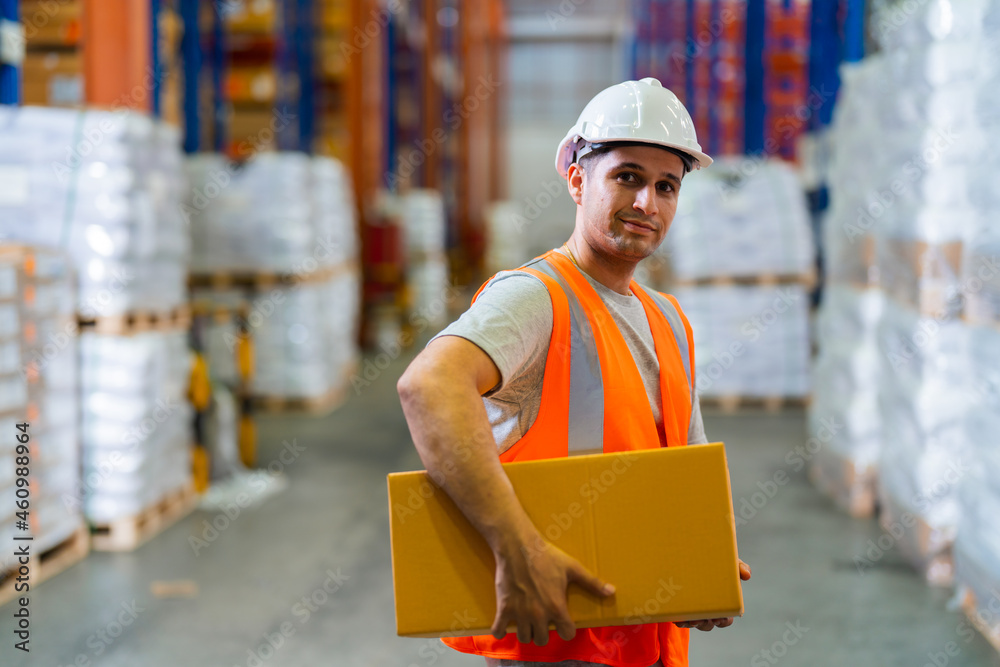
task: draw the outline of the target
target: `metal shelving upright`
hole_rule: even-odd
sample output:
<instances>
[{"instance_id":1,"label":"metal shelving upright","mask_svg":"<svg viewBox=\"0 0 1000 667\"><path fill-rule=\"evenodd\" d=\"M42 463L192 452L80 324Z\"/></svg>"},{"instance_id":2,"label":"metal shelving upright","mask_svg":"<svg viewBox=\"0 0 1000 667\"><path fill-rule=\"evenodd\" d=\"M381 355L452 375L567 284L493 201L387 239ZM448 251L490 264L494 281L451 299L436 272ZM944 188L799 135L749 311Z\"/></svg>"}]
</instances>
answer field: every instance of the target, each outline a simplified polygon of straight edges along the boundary
<instances>
[{"instance_id":1,"label":"metal shelving upright","mask_svg":"<svg viewBox=\"0 0 1000 667\"><path fill-rule=\"evenodd\" d=\"M19 0L0 0L0 104L19 104L21 100L20 89L21 70L19 61L23 56L23 27L20 23Z\"/></svg>"}]
</instances>

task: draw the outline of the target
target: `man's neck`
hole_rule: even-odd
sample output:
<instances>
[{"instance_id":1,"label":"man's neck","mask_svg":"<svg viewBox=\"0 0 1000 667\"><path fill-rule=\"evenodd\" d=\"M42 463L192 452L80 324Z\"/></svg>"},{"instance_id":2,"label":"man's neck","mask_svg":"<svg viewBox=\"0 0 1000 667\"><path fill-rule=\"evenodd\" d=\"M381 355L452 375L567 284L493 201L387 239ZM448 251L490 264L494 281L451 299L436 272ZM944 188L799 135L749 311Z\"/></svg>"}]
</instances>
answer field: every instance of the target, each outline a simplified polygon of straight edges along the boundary
<instances>
[{"instance_id":1,"label":"man's neck","mask_svg":"<svg viewBox=\"0 0 1000 667\"><path fill-rule=\"evenodd\" d=\"M578 267L582 271L598 282L619 294L631 296L630 285L636 264L631 262L616 260L611 260L595 252L584 240L574 233L565 244L571 258Z\"/></svg>"}]
</instances>

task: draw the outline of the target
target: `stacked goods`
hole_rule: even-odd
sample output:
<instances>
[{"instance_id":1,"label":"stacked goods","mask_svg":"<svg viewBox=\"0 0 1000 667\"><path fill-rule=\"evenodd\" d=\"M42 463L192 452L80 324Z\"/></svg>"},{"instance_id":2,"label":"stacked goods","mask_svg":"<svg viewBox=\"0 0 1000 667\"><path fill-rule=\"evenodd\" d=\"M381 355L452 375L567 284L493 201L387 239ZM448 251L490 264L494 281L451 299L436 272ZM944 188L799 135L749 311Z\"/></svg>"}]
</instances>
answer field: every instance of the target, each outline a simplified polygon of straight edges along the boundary
<instances>
[{"instance_id":1,"label":"stacked goods","mask_svg":"<svg viewBox=\"0 0 1000 667\"><path fill-rule=\"evenodd\" d=\"M180 202L186 185L182 172L178 130L133 111L79 111L30 107L18 108L0 107L0 173L4 196L0 197L0 238L65 248L74 262L78 286L77 311L84 320L123 316L131 311L177 312L186 301L185 278L189 244Z\"/></svg>"},{"instance_id":2,"label":"stacked goods","mask_svg":"<svg viewBox=\"0 0 1000 667\"><path fill-rule=\"evenodd\" d=\"M688 176L670 233L654 259L669 264L677 287L672 289L691 321L696 336L698 388L703 400L720 402L724 407L738 406L740 401L751 403L764 399L770 407L790 398L801 399L808 395L809 329L809 293L812 277L814 250L804 195L792 169L779 161L745 161L721 159L709 170Z\"/></svg>"},{"instance_id":3,"label":"stacked goods","mask_svg":"<svg viewBox=\"0 0 1000 667\"><path fill-rule=\"evenodd\" d=\"M890 532L907 519L912 527L902 531L896 542L899 550L931 583L946 584L952 579L951 547L961 514L960 495L973 456L967 430L976 362L967 358L970 330L961 320L963 239L977 215L970 186L975 180L981 147L988 144L976 102L981 61L976 48L982 28L981 3L929 3L918 8L914 19L882 34L887 79L897 83L891 93L883 90L877 107L881 129L879 143L884 176L879 187L869 189L868 214L876 242L876 265L886 302L878 331L882 370L878 387L883 434L878 486L883 524Z\"/></svg>"},{"instance_id":4,"label":"stacked goods","mask_svg":"<svg viewBox=\"0 0 1000 667\"><path fill-rule=\"evenodd\" d=\"M1000 584L1000 528L998 521L1000 502L1000 450L996 445L996 429L1000 422L1000 264L1000 235L995 222L1000 203L995 187L997 158L991 148L1000 132L1000 116L996 102L1000 72L1000 40L997 36L1000 25L1000 2L990 1L984 16L961 16L961 20L975 25L967 34L979 33L974 110L984 135L983 147L970 183L972 202L979 216L966 228L960 286L964 302L964 317L968 325L968 352L972 389L966 424L971 461L960 495L962 515L954 548L955 572L968 616L996 647L1000 650L1000 617L995 612Z\"/></svg>"},{"instance_id":5,"label":"stacked goods","mask_svg":"<svg viewBox=\"0 0 1000 667\"><path fill-rule=\"evenodd\" d=\"M2 434L0 456L0 537L10 546L14 537L32 536L31 552L38 555L72 539L84 525L79 500L79 446L77 416L75 322L73 318L74 305L69 263L63 255L29 246L0 245L0 427ZM12 548L0 555L0 581L4 580L16 561ZM16 482L18 477L28 479L27 488ZM27 527L16 529L16 521L26 520ZM27 451L15 449L21 444L27 445ZM27 500L27 505L19 507L18 500Z\"/></svg>"},{"instance_id":6,"label":"stacked goods","mask_svg":"<svg viewBox=\"0 0 1000 667\"><path fill-rule=\"evenodd\" d=\"M319 110L316 152L346 161L349 157L348 103L348 75L350 50L345 53L345 45L352 48L357 47L358 36L349 32L351 23L349 3L345 0L320 0L315 4L318 16L320 37L317 41L316 72L317 101Z\"/></svg>"},{"instance_id":7,"label":"stacked goods","mask_svg":"<svg viewBox=\"0 0 1000 667\"><path fill-rule=\"evenodd\" d=\"M444 325L447 318L447 310L444 305L450 283L446 253L446 214L440 192L424 189L414 189L401 196L401 202L406 252L406 282L410 295L410 309L434 325Z\"/></svg>"},{"instance_id":8,"label":"stacked goods","mask_svg":"<svg viewBox=\"0 0 1000 667\"><path fill-rule=\"evenodd\" d=\"M875 479L880 451L879 378L880 367L877 330L885 300L878 289L870 209L878 213L880 204L869 200L870 188L883 183L885 171L878 155L872 155L869 147L876 144L883 128L872 108L887 74L887 61L878 55L841 70L842 88L830 133L832 152L829 172L830 206L823 226L826 257L823 298L817 318L818 355L813 370L813 396L809 418L811 435L823 444L812 460L810 475L815 483L846 511L856 516L869 516L875 509ZM842 426L838 429L823 428L831 423Z\"/></svg>"},{"instance_id":9,"label":"stacked goods","mask_svg":"<svg viewBox=\"0 0 1000 667\"><path fill-rule=\"evenodd\" d=\"M189 159L188 170L193 187L187 204L195 253L193 283L199 287L197 299L231 311L246 312L245 327L254 343L252 395L266 399L305 399L322 403L308 407L325 408L343 389L356 355L356 334L359 310L358 247L353 198L349 177L341 164L331 158L311 158L301 152L260 153L245 163L231 163L219 156L202 155ZM209 367L232 370L233 335L222 330L231 323L209 332L207 350Z\"/></svg>"},{"instance_id":10,"label":"stacked goods","mask_svg":"<svg viewBox=\"0 0 1000 667\"><path fill-rule=\"evenodd\" d=\"M23 67L23 100L25 104L48 106L73 107L82 105L84 101L84 59L82 53L82 16L84 0L63 0L56 2L45 0L22 0L20 8L25 31L27 51Z\"/></svg>"},{"instance_id":11,"label":"stacked goods","mask_svg":"<svg viewBox=\"0 0 1000 667\"><path fill-rule=\"evenodd\" d=\"M104 335L85 331L80 336L80 379L82 402L84 509L91 524L102 526L142 515L166 497L187 492L191 484L191 461L190 457L192 410L187 398L191 367L185 332L146 332L125 336Z\"/></svg>"}]
</instances>

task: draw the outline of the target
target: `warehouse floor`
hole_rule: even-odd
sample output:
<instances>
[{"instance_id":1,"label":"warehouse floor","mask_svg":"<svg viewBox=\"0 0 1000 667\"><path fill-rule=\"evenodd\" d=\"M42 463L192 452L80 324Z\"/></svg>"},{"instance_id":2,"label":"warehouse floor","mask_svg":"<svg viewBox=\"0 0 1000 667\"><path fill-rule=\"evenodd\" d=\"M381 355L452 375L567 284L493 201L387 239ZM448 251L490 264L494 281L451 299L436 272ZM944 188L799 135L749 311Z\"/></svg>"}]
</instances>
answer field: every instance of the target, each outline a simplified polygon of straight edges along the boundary
<instances>
[{"instance_id":1,"label":"warehouse floor","mask_svg":"<svg viewBox=\"0 0 1000 667\"><path fill-rule=\"evenodd\" d=\"M395 637L385 473L419 468L395 394L395 380L407 361L401 358L333 415L322 419L266 418L260 423L261 461L280 467L291 482L286 490L223 521L218 513L198 511L132 554L97 554L40 587L32 598L31 657L13 649L11 606L0 609L0 663L7 665L97 665L102 667L341 666L415 667L481 665L480 659L451 652L435 640ZM873 520L852 520L836 512L785 460L786 453L804 441L804 414L794 411L780 416L706 416L708 437L728 442L735 505L782 469L791 476L738 532L742 558L753 566L753 579L744 586L747 614L728 629L693 634L692 665L893 665L993 665L997 656L957 613L946 611L947 592L929 589L891 551L861 575L853 562L880 533ZM204 523L213 520L222 530L214 534Z\"/></svg>"}]
</instances>

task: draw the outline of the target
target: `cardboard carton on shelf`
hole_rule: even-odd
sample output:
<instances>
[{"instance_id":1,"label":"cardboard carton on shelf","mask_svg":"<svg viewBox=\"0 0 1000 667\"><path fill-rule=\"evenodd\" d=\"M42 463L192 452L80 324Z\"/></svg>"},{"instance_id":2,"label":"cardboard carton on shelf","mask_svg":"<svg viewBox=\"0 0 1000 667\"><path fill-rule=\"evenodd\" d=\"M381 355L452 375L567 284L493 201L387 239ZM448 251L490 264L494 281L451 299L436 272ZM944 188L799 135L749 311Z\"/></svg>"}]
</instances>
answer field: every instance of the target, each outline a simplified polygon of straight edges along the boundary
<instances>
[{"instance_id":1,"label":"cardboard carton on shelf","mask_svg":"<svg viewBox=\"0 0 1000 667\"><path fill-rule=\"evenodd\" d=\"M83 63L80 54L75 51L31 51L26 55L23 68L23 99L25 105L73 107L82 105L84 101Z\"/></svg>"},{"instance_id":2,"label":"cardboard carton on shelf","mask_svg":"<svg viewBox=\"0 0 1000 667\"><path fill-rule=\"evenodd\" d=\"M22 0L20 8L21 20L25 30L26 45L29 49L59 47L73 47L78 45L81 39L81 31L82 0L61 0L57 2L50 0Z\"/></svg>"},{"instance_id":3,"label":"cardboard carton on shelf","mask_svg":"<svg viewBox=\"0 0 1000 667\"><path fill-rule=\"evenodd\" d=\"M616 586L616 595L602 601L572 585L567 593L570 613L578 628L741 616L743 608L729 477L723 443L503 464L524 510L548 541L581 561L592 572ZM400 636L429 637L487 634L495 616L494 559L487 544L445 493L433 484L427 472L390 473L388 483L397 632Z\"/></svg>"}]
</instances>

